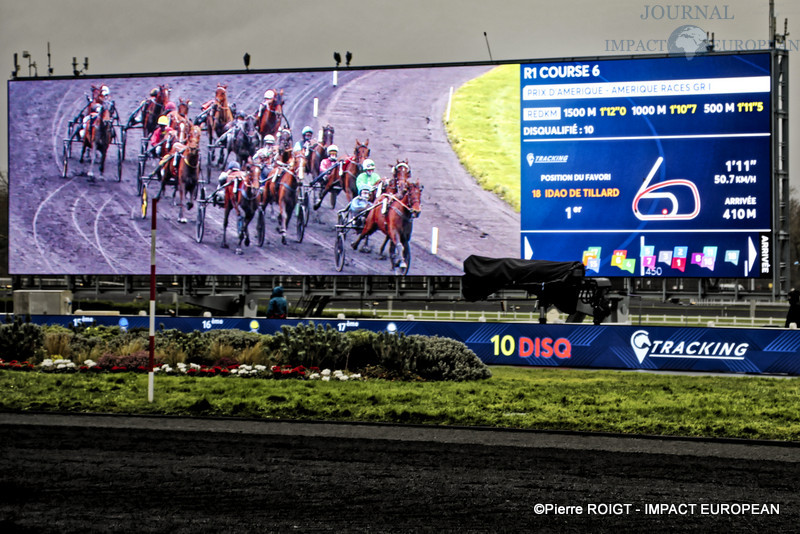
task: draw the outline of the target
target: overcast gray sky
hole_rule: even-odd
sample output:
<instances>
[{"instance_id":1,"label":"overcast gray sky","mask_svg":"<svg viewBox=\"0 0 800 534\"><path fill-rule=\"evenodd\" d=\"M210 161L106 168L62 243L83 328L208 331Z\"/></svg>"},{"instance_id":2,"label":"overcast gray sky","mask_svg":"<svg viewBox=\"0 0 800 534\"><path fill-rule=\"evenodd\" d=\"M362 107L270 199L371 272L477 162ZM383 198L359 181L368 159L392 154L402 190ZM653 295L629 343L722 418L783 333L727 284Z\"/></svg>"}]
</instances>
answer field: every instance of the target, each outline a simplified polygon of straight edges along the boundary
<instances>
[{"instance_id":1,"label":"overcast gray sky","mask_svg":"<svg viewBox=\"0 0 800 534\"><path fill-rule=\"evenodd\" d=\"M482 61L490 59L483 33L487 33L493 60L508 60L667 52L666 41L674 29L687 23L716 34L717 50L764 48L768 37L769 0L658 2L651 0L494 0L311 0L301 1L249 0L0 0L0 62L9 78L12 72L14 51L19 54L20 75L28 76L28 61L21 52L29 51L41 77L47 74L47 43L50 42L54 75L71 75L73 56L90 59L88 75L152 72L177 72L243 69L242 54L251 54L251 69L333 67L332 51L353 51L356 66ZM791 138L795 148L800 140L800 64L800 3L796 0L775 0L775 10L781 32L784 18L789 18L791 61ZM0 169L7 170L7 90L3 90L0 105ZM795 158L789 169L800 165L800 158ZM800 190L800 178L791 181Z\"/></svg>"}]
</instances>

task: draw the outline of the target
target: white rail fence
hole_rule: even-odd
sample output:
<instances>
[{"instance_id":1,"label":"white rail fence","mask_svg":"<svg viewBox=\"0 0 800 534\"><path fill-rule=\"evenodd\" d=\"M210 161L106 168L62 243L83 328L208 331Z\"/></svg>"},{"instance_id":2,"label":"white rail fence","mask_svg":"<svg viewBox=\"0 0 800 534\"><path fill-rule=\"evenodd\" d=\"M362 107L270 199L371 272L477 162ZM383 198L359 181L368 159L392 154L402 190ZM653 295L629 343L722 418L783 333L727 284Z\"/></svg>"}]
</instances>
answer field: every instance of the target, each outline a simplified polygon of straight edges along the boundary
<instances>
[{"instance_id":1,"label":"white rail fence","mask_svg":"<svg viewBox=\"0 0 800 534\"><path fill-rule=\"evenodd\" d=\"M349 318L357 317L390 320L451 321L522 322L539 323L539 313L510 310L505 312L439 310L404 309L380 310L376 308L348 309L327 308L326 311ZM629 314L627 322L620 324L639 325L722 327L783 327L785 318L777 315L767 316L729 316L654 314ZM548 315L548 323L564 323L568 317L564 314L554 315L551 311ZM592 317L587 317L583 323L592 324Z\"/></svg>"}]
</instances>

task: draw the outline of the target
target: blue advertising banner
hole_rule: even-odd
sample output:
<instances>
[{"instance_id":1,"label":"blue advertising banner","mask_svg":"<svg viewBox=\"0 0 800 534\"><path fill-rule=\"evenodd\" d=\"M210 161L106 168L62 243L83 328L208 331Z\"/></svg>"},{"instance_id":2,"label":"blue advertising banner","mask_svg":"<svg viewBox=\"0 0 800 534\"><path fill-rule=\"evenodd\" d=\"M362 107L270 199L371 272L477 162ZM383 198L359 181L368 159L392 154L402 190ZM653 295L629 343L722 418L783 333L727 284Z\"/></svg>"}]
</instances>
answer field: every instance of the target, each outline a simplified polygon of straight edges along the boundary
<instances>
[{"instance_id":1,"label":"blue advertising banner","mask_svg":"<svg viewBox=\"0 0 800 534\"><path fill-rule=\"evenodd\" d=\"M800 330L630 326L610 325L503 323L416 321L348 320L314 320L315 324L328 325L342 332L356 330L402 332L406 334L448 337L463 342L486 364L586 368L631 369L800 375ZM276 320L245 318L188 318L158 317L156 323L159 329L177 329L185 332L218 329L237 329L273 335L283 326L310 322L306 320ZM80 327L98 325L149 329L149 318L145 316L63 316L41 315L32 317L33 323Z\"/></svg>"},{"instance_id":2,"label":"blue advertising banner","mask_svg":"<svg viewBox=\"0 0 800 534\"><path fill-rule=\"evenodd\" d=\"M769 53L692 57L673 57L521 64L521 249L523 258L545 257L558 261L582 260L590 276L684 277L765 277L771 274L771 165L770 57Z\"/></svg>"}]
</instances>

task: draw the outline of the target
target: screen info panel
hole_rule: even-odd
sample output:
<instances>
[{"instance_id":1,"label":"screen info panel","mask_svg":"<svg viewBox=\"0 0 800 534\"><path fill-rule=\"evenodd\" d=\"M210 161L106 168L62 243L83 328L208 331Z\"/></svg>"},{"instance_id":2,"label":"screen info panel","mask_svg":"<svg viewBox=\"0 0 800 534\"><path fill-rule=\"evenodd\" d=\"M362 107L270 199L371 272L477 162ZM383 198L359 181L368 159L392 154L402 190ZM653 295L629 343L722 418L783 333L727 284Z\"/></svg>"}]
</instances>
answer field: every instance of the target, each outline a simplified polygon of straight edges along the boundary
<instances>
[{"instance_id":1,"label":"screen info panel","mask_svg":"<svg viewBox=\"0 0 800 534\"><path fill-rule=\"evenodd\" d=\"M589 276L676 277L765 277L771 274L770 55L766 54L653 58L521 64L521 256L527 258L584 262Z\"/></svg>"}]
</instances>

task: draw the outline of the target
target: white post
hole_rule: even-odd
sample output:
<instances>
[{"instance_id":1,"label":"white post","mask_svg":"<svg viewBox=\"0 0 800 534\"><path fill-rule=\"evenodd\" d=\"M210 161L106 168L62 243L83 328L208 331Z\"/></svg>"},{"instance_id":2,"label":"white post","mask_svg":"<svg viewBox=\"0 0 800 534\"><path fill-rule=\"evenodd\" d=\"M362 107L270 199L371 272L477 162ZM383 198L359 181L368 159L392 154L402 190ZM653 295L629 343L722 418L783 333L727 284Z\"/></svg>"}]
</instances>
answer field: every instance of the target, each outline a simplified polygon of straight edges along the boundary
<instances>
[{"instance_id":1,"label":"white post","mask_svg":"<svg viewBox=\"0 0 800 534\"><path fill-rule=\"evenodd\" d=\"M150 284L150 303L149 338L149 352L148 395L148 401L152 403L154 399L154 360L155 338L155 322L156 300L156 237L157 215L157 208L158 200L154 199L152 203L151 222L151 261Z\"/></svg>"},{"instance_id":2,"label":"white post","mask_svg":"<svg viewBox=\"0 0 800 534\"><path fill-rule=\"evenodd\" d=\"M431 248L431 254L436 255L438 251L438 242L439 232L438 227L434 226L432 229Z\"/></svg>"},{"instance_id":3,"label":"white post","mask_svg":"<svg viewBox=\"0 0 800 534\"><path fill-rule=\"evenodd\" d=\"M333 79L332 84L335 88L338 84L338 70L334 70L333 73Z\"/></svg>"},{"instance_id":4,"label":"white post","mask_svg":"<svg viewBox=\"0 0 800 534\"><path fill-rule=\"evenodd\" d=\"M318 117L319 100L316 96L313 100L313 117L316 118Z\"/></svg>"}]
</instances>

